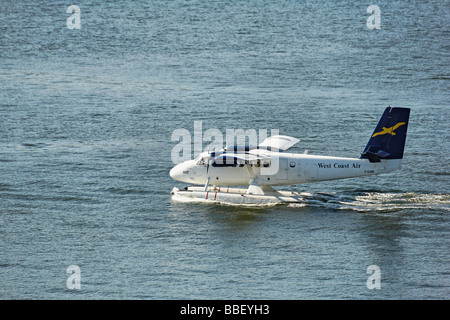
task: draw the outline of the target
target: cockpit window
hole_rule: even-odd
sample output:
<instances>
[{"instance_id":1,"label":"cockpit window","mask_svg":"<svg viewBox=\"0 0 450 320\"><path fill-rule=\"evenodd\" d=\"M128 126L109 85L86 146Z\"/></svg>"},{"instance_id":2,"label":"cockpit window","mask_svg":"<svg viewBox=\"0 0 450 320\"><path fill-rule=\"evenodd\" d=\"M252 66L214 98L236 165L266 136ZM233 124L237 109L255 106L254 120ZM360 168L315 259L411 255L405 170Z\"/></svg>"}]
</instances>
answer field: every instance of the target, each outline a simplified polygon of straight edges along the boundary
<instances>
[{"instance_id":1,"label":"cockpit window","mask_svg":"<svg viewBox=\"0 0 450 320\"><path fill-rule=\"evenodd\" d=\"M206 161L204 158L200 157L199 156L196 160L196 165L205 165Z\"/></svg>"}]
</instances>

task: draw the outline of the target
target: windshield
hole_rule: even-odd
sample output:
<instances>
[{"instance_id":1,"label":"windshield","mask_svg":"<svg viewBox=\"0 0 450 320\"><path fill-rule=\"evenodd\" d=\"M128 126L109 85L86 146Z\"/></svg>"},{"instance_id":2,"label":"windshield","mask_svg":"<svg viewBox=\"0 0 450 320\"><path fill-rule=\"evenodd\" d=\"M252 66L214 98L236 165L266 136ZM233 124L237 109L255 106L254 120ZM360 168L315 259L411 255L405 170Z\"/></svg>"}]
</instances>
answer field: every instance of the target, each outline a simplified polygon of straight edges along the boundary
<instances>
[{"instance_id":1,"label":"windshield","mask_svg":"<svg viewBox=\"0 0 450 320\"><path fill-rule=\"evenodd\" d=\"M201 155L200 155L195 159L194 160L196 165L205 165L205 164L207 160Z\"/></svg>"}]
</instances>

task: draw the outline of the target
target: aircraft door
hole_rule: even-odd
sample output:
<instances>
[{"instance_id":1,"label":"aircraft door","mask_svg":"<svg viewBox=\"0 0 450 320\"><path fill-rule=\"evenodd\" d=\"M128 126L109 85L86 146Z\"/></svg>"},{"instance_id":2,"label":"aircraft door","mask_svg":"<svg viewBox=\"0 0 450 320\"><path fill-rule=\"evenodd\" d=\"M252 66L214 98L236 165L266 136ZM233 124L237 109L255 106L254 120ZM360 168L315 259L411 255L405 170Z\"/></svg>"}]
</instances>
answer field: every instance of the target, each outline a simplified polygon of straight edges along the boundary
<instances>
[{"instance_id":1,"label":"aircraft door","mask_svg":"<svg viewBox=\"0 0 450 320\"><path fill-rule=\"evenodd\" d=\"M278 162L279 166L278 171L276 175L276 179L279 180L287 180L288 178L288 171L289 169L288 164L288 160L286 159L278 159Z\"/></svg>"},{"instance_id":2,"label":"aircraft door","mask_svg":"<svg viewBox=\"0 0 450 320\"><path fill-rule=\"evenodd\" d=\"M288 164L287 171L288 169L288 179L291 180L299 180L301 176L301 168L299 162L298 162L294 160L290 160Z\"/></svg>"}]
</instances>

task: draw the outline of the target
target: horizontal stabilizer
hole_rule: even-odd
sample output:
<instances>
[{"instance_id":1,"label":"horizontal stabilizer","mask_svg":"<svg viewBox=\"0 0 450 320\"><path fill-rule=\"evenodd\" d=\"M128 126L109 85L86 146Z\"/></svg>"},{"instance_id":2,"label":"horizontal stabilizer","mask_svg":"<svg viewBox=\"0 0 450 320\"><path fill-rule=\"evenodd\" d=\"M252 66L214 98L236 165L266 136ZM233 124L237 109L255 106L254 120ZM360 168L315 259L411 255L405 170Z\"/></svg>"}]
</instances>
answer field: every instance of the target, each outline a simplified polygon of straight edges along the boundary
<instances>
[{"instance_id":1,"label":"horizontal stabilizer","mask_svg":"<svg viewBox=\"0 0 450 320\"><path fill-rule=\"evenodd\" d=\"M386 159L391 154L383 150L371 150L375 148L368 147L370 148L361 155L364 156L368 158L370 162L380 162L380 159Z\"/></svg>"}]
</instances>

